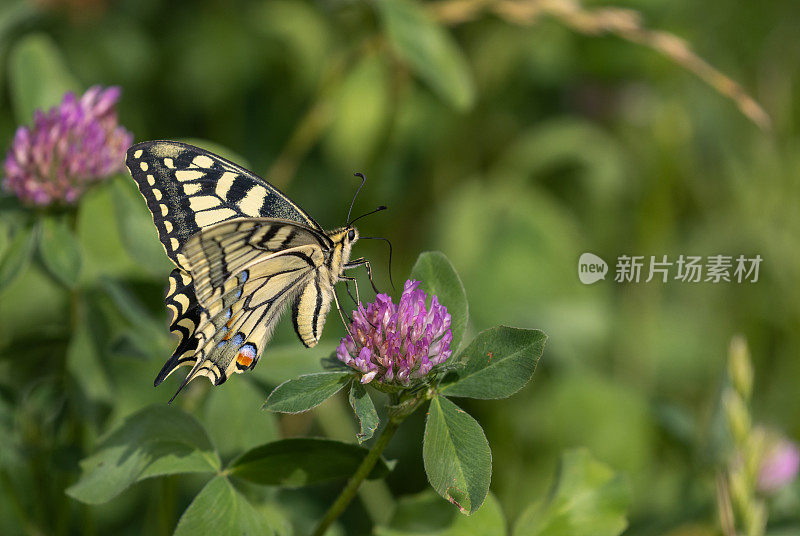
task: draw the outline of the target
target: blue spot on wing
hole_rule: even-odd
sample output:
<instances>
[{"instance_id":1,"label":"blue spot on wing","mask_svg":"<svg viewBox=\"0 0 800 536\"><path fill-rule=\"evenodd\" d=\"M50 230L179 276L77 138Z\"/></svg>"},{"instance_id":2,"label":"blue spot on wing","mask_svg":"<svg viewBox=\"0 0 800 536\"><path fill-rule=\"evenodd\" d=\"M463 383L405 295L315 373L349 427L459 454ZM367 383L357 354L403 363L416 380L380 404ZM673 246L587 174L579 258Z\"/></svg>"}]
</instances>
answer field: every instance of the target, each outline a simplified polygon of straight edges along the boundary
<instances>
[{"instance_id":1,"label":"blue spot on wing","mask_svg":"<svg viewBox=\"0 0 800 536\"><path fill-rule=\"evenodd\" d=\"M248 344L243 345L241 349L240 348L240 353L252 359L255 359L256 349L255 345L251 343L246 343Z\"/></svg>"}]
</instances>

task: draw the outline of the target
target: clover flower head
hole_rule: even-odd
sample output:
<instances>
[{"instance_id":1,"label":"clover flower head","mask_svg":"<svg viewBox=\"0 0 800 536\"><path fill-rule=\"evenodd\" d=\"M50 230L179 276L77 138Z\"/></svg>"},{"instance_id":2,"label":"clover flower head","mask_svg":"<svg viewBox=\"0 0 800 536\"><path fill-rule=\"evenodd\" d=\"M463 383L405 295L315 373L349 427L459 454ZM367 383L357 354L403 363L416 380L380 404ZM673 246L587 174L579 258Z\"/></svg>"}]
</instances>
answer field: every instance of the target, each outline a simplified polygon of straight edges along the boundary
<instances>
[{"instance_id":1,"label":"clover flower head","mask_svg":"<svg viewBox=\"0 0 800 536\"><path fill-rule=\"evenodd\" d=\"M445 307L439 303L435 295L431 296L430 305L426 306L428 295L419 288L419 281L407 280L398 304L393 303L391 297L385 294L378 294L374 302L365 307L361 303L353 313L348 335L342 339L337 351L337 358L344 363L362 374L361 383L368 383L374 380L382 383L407 386L414 380L424 377L436 366L445 362L451 355L452 333L450 329L451 318Z\"/></svg>"},{"instance_id":2,"label":"clover flower head","mask_svg":"<svg viewBox=\"0 0 800 536\"><path fill-rule=\"evenodd\" d=\"M66 92L61 103L47 111L36 110L33 127L23 126L18 128L4 162L5 178L2 186L27 204L42 206L58 203L73 204L92 184L103 180L123 168L125 151L132 142L132 134L118 124L115 106L121 94L120 87L93 86L80 97Z\"/></svg>"},{"instance_id":3,"label":"clover flower head","mask_svg":"<svg viewBox=\"0 0 800 536\"><path fill-rule=\"evenodd\" d=\"M767 493L775 492L793 481L797 476L800 469L800 450L796 444L784 437L775 439L768 447L760 467L757 484L760 491Z\"/></svg>"}]
</instances>

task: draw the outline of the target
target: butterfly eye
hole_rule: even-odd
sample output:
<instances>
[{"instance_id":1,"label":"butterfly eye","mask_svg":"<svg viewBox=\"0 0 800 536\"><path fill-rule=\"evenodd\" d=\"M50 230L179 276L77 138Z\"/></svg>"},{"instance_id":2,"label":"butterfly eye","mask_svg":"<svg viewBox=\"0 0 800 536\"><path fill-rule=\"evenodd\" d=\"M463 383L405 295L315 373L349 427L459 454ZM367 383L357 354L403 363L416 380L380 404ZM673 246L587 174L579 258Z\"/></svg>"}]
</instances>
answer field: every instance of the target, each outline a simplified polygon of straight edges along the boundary
<instances>
[{"instance_id":1,"label":"butterfly eye","mask_svg":"<svg viewBox=\"0 0 800 536\"><path fill-rule=\"evenodd\" d=\"M349 241L353 241L355 237L355 232L352 228L348 233L348 239Z\"/></svg>"}]
</instances>

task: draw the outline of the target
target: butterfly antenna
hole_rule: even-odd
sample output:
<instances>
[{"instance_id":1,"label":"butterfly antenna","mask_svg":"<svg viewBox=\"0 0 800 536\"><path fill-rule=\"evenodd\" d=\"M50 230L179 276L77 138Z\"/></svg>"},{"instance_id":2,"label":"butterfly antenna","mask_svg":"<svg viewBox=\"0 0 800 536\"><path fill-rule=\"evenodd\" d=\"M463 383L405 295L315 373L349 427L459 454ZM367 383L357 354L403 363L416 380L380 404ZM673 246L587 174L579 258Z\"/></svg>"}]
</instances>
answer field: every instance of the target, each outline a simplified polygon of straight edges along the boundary
<instances>
[{"instance_id":1,"label":"butterfly antenna","mask_svg":"<svg viewBox=\"0 0 800 536\"><path fill-rule=\"evenodd\" d=\"M384 205L380 205L380 206L373 210L367 213L361 215L357 217L348 223L348 226L353 224L354 223L358 220L369 215L388 209L388 207Z\"/></svg>"},{"instance_id":2,"label":"butterfly antenna","mask_svg":"<svg viewBox=\"0 0 800 536\"><path fill-rule=\"evenodd\" d=\"M360 191L363 187L366 181L366 178L364 174L357 171L354 175L359 177L362 179L361 183L357 189L352 199L350 207L348 211L347 220L348 222L347 226L351 224L350 217L355 200Z\"/></svg>"},{"instance_id":3,"label":"butterfly antenna","mask_svg":"<svg viewBox=\"0 0 800 536\"><path fill-rule=\"evenodd\" d=\"M361 236L360 239L373 239L385 241L387 243L389 250L389 277L390 283L393 289L395 289L395 286L393 282L392 275L392 268L391 270L392 262L392 245L389 239L382 237L369 237Z\"/></svg>"}]
</instances>

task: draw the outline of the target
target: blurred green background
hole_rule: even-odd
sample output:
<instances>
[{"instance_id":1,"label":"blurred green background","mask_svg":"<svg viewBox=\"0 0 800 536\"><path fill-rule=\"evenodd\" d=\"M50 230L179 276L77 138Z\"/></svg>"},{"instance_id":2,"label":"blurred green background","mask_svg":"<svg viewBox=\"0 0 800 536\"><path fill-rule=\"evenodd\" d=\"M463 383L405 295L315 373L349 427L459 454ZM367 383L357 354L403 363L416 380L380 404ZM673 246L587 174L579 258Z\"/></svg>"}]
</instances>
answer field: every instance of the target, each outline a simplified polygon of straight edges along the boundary
<instances>
[{"instance_id":1,"label":"blurred green background","mask_svg":"<svg viewBox=\"0 0 800 536\"><path fill-rule=\"evenodd\" d=\"M731 336L747 337L755 364L754 419L800 439L800 209L800 116L798 79L800 6L793 0L771 2L628 0L615 5L638 11L641 23L683 37L698 55L740 83L768 112L772 129L760 128L728 98L662 53L612 32L577 30L567 2L520 2L531 14L491 2L379 3L352 1L256 1L54 0L30 3L5 0L0 8L0 142L7 147L17 125L31 122L18 114L27 77L56 76L48 62L54 52L80 91L93 84L122 86L118 117L137 139L188 139L224 153L278 185L327 229L343 224L359 170L369 179L356 204L356 214L385 203L391 209L360 221L361 234L389 237L394 245L393 276L402 283L420 250L439 249L450 258L468 290L472 334L498 324L542 329L551 337L532 384L514 398L497 402L471 401L464 407L482 422L494 453L492 489L510 523L548 488L559 452L580 445L631 481L628 535L716 535L715 477L725 437L719 401ZM169 267L131 178L122 174L87 194L78 208L77 229L83 256L83 298L75 300L34 261L0 295L0 528L1 534L140 533L172 526L198 487L189 477L142 483L106 506L80 507L62 495L97 435L146 404L168 400L179 378L154 391L151 381L171 351L162 299ZM344 332L339 321L330 317L321 349L304 351L284 324L251 378L238 376L217 390L197 381L177 403L200 417L227 452L281 435L328 434L350 418L331 402L313 414L279 420L256 410L270 387L300 371L312 371ZM764 258L758 283L615 283L612 277L588 287L577 279L577 258L587 250L611 262L619 255L744 255ZM426 488L419 447L423 416L419 415L397 437L386 453L400 464L388 483L394 496ZM800 534L798 482L770 505L773 534ZM356 250L372 260L379 286L388 288L386 245L364 240ZM9 246L13 214L25 210L6 202L0 221L0 255ZM242 423L225 422L230 405L253 410ZM586 16L608 4L587 0ZM336 486L314 492L328 498Z\"/></svg>"}]
</instances>

